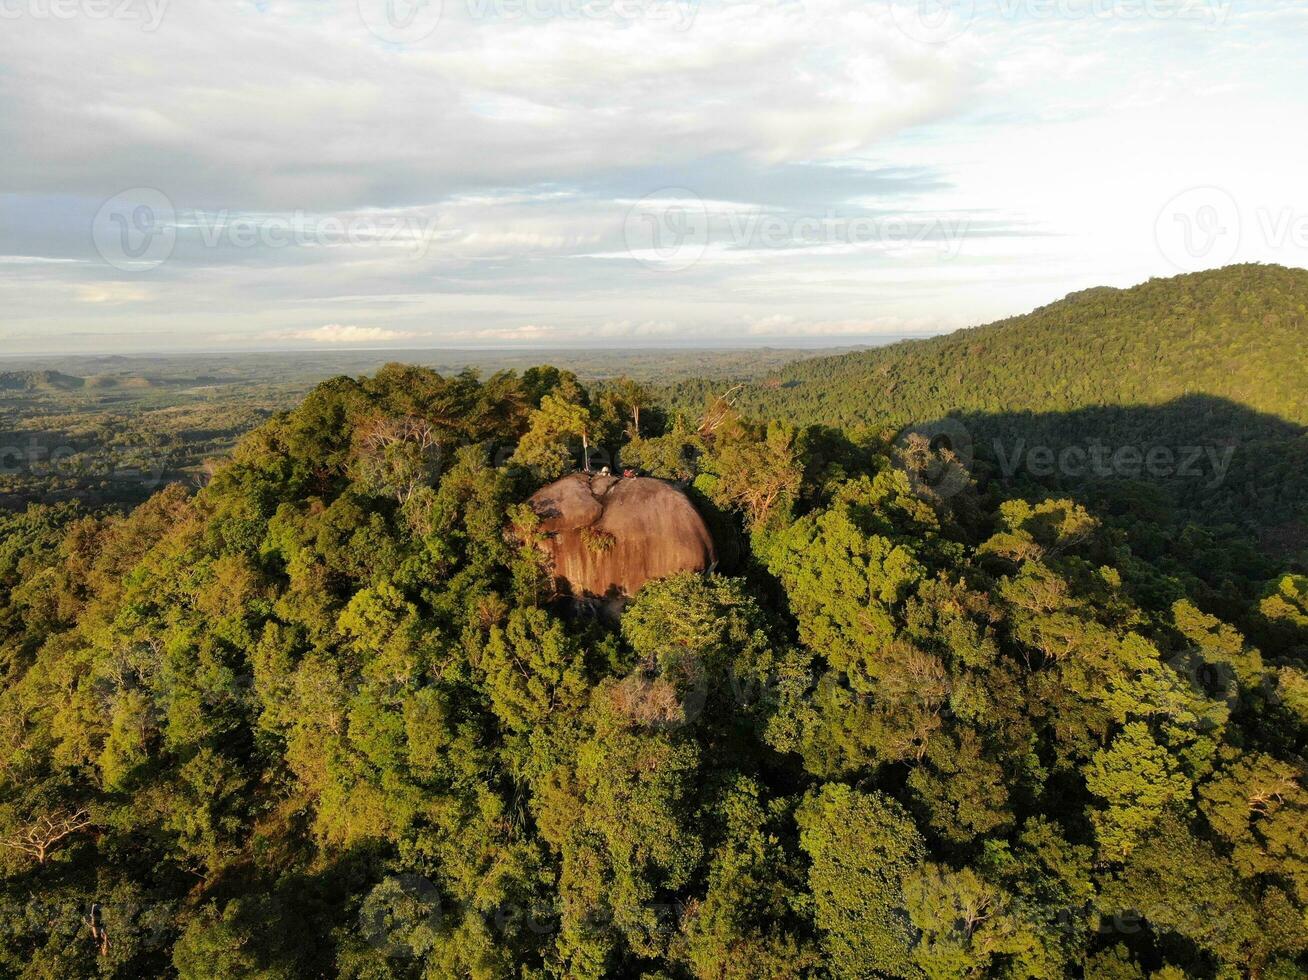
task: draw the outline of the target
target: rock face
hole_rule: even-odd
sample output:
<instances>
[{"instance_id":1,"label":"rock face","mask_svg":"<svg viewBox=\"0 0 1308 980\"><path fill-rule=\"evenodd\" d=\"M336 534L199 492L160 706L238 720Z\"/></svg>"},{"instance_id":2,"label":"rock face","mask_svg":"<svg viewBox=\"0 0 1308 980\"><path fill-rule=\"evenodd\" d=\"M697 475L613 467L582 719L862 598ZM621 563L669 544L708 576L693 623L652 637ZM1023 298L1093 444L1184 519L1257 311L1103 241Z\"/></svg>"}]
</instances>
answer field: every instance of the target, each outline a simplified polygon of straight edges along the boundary
<instances>
[{"instance_id":1,"label":"rock face","mask_svg":"<svg viewBox=\"0 0 1308 980\"><path fill-rule=\"evenodd\" d=\"M575 473L541 489L528 500L547 536L541 545L550 557L559 593L578 599L614 600L616 610L647 581L685 571L703 571L712 568L717 557L709 530L687 496L673 485L653 478L625 478Z\"/></svg>"}]
</instances>

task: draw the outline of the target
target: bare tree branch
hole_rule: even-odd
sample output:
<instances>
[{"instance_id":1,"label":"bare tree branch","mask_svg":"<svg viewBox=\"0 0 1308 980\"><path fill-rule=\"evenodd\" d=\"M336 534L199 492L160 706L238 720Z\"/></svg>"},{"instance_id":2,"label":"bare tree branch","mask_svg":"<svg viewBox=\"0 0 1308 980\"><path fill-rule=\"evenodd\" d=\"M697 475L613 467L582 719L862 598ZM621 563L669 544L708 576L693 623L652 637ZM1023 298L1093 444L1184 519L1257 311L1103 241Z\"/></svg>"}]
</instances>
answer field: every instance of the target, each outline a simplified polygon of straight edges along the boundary
<instances>
[{"instance_id":1,"label":"bare tree branch","mask_svg":"<svg viewBox=\"0 0 1308 980\"><path fill-rule=\"evenodd\" d=\"M39 864L45 864L53 848L61 841L89 827L92 823L89 810L83 808L75 811L57 810L50 814L40 816L31 823L0 839L0 845L16 850L36 858Z\"/></svg>"}]
</instances>

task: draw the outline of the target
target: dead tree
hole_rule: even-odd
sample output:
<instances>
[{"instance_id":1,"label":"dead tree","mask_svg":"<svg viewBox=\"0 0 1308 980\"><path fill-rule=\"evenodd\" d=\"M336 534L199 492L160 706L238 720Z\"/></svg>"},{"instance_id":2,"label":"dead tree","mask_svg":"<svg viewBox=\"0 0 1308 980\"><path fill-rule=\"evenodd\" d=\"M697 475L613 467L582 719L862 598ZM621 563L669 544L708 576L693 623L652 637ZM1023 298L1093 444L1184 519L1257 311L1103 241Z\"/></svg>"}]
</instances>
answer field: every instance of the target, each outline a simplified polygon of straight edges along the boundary
<instances>
[{"instance_id":1,"label":"dead tree","mask_svg":"<svg viewBox=\"0 0 1308 980\"><path fill-rule=\"evenodd\" d=\"M709 405L700 421L697 431L700 436L710 440L718 428L735 416L734 406L731 400L732 396L745 385L737 384L718 397Z\"/></svg>"},{"instance_id":2,"label":"dead tree","mask_svg":"<svg viewBox=\"0 0 1308 980\"><path fill-rule=\"evenodd\" d=\"M100 904L94 903L84 921L90 931L93 940L96 944L98 955L107 957L110 947L110 942L107 928L104 924Z\"/></svg>"},{"instance_id":3,"label":"dead tree","mask_svg":"<svg viewBox=\"0 0 1308 980\"><path fill-rule=\"evenodd\" d=\"M92 821L88 809L79 809L75 811L59 810L39 817L31 823L0 839L0 845L16 850L36 858L39 864L44 865L53 849L63 840L89 827Z\"/></svg>"}]
</instances>

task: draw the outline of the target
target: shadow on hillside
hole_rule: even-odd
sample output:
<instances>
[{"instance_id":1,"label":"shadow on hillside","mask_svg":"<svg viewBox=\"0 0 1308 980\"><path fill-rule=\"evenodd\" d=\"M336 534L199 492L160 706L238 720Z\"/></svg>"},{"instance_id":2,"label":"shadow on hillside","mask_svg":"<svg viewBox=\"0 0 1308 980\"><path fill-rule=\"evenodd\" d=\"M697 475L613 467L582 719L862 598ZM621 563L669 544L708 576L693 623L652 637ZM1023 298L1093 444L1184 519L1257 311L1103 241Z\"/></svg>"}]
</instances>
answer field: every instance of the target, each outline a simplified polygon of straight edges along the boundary
<instances>
[{"instance_id":1,"label":"shadow on hillside","mask_svg":"<svg viewBox=\"0 0 1308 980\"><path fill-rule=\"evenodd\" d=\"M963 413L915 427L950 445L969 465L982 491L1011 496L1068 495L1123 523L1157 525L1176 539L1187 533L1198 542L1209 536L1229 547L1246 548L1275 572L1308 561L1308 428L1219 397L1192 394L1157 406L1099 406L1067 412Z\"/></svg>"}]
</instances>

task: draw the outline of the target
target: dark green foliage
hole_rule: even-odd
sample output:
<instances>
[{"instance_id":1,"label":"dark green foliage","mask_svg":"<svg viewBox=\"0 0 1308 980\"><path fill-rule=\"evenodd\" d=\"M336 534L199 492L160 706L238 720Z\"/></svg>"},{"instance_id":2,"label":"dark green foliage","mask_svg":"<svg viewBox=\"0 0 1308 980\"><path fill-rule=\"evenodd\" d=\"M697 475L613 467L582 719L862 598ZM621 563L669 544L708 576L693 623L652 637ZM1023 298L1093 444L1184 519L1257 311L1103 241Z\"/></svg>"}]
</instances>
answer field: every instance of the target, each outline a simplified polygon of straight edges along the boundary
<instances>
[{"instance_id":1,"label":"dark green foliage","mask_svg":"<svg viewBox=\"0 0 1308 980\"><path fill-rule=\"evenodd\" d=\"M1250 579L1241 560L1220 570L1240 584L1223 603L1184 564L1141 559L1151 520L1111 521L1070 497L996 500L964 483L949 497L929 478L953 464L929 442L895 449L831 429L750 422L719 401L699 419L663 417L634 383L587 388L553 368L479 379L394 365L367 379L336 378L244 439L199 492L170 486L124 516L35 507L0 522L0 976L707 978L1298 976L1308 965L1308 801L1303 762L1308 726L1303 575L1288 567ZM631 452L661 476L685 480L737 554L729 574L680 575L645 585L616 628L552 600L536 544L540 522L521 501L583 445ZM1228 552L1198 528L1181 536L1196 562Z\"/></svg>"},{"instance_id":2,"label":"dark green foliage","mask_svg":"<svg viewBox=\"0 0 1308 980\"><path fill-rule=\"evenodd\" d=\"M1272 265L1244 265L1167 279L1156 279L1127 290L1105 288L1086 290L1022 316L928 340L905 342L865 352L803 361L781 370L777 383L752 385L737 395L736 406L752 415L783 417L797 424L819 423L848 429L870 424L896 426L931 421L949 414L1067 413L1091 405L1159 405L1201 391L1301 425L1308 424L1308 392L1302 382L1305 356L1301 340L1308 323L1308 271Z\"/></svg>"},{"instance_id":3,"label":"dark green foliage","mask_svg":"<svg viewBox=\"0 0 1308 980\"><path fill-rule=\"evenodd\" d=\"M734 407L749 416L786 419L792 425L834 426L905 444L911 431L950 441L983 487L999 496L1069 496L1091 504L1130 534L1134 555L1173 575L1189 578L1214 602L1239 590L1243 602L1270 577L1308 560L1308 356L1303 341L1308 325L1308 271L1272 265L1242 265L1144 283L1131 289L1090 289L1017 317L931 339L906 341L869 351L797 361L768 381L750 381L731 390ZM681 408L695 409L723 388L722 382L699 380L670 385L667 398Z\"/></svg>"},{"instance_id":4,"label":"dark green foliage","mask_svg":"<svg viewBox=\"0 0 1308 980\"><path fill-rule=\"evenodd\" d=\"M841 978L917 976L912 959L914 936L905 901L905 882L920 872L926 848L909 815L894 800L880 793L863 793L840 784L829 784L805 802L797 813L801 845L810 858L809 884L812 891L816 923L821 931L832 975Z\"/></svg>"}]
</instances>

